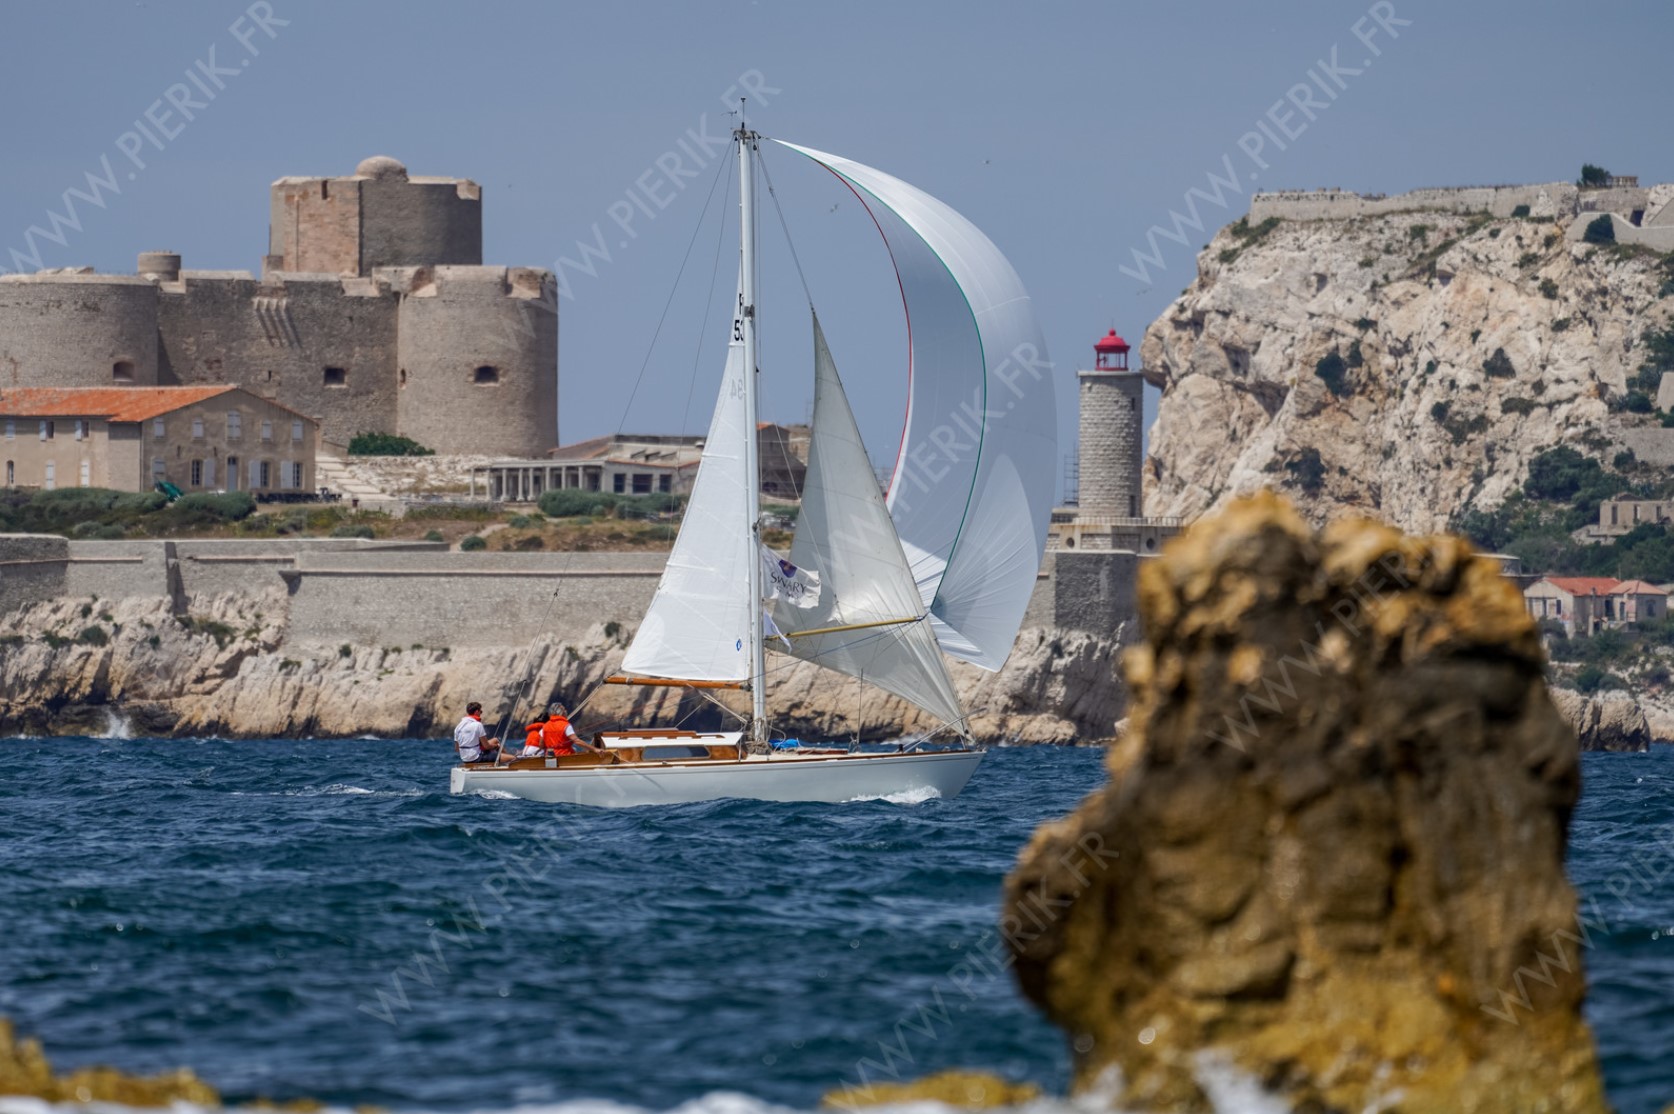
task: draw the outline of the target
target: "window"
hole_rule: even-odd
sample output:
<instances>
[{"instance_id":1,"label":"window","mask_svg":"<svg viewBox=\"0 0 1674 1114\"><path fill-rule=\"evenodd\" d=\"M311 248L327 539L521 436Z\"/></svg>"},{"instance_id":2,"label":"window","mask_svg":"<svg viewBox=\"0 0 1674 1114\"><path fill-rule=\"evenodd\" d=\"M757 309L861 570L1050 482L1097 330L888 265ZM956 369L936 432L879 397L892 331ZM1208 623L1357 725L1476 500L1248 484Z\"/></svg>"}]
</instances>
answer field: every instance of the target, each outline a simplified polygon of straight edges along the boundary
<instances>
[{"instance_id":1,"label":"window","mask_svg":"<svg viewBox=\"0 0 1674 1114\"><path fill-rule=\"evenodd\" d=\"M55 473L55 462L50 460L45 463L45 471L44 488L47 490L54 490L56 486Z\"/></svg>"},{"instance_id":2,"label":"window","mask_svg":"<svg viewBox=\"0 0 1674 1114\"><path fill-rule=\"evenodd\" d=\"M265 472L266 462L250 461L248 467L248 488L253 491L265 485Z\"/></svg>"},{"instance_id":3,"label":"window","mask_svg":"<svg viewBox=\"0 0 1674 1114\"><path fill-rule=\"evenodd\" d=\"M303 489L304 471L302 462L290 462L289 467L291 471L291 475L290 486L294 489Z\"/></svg>"},{"instance_id":4,"label":"window","mask_svg":"<svg viewBox=\"0 0 1674 1114\"><path fill-rule=\"evenodd\" d=\"M273 425L272 421L263 421L261 425L261 441L270 443L273 439Z\"/></svg>"},{"instance_id":5,"label":"window","mask_svg":"<svg viewBox=\"0 0 1674 1114\"><path fill-rule=\"evenodd\" d=\"M5 436L7 440L15 440L15 421L10 419L5 422Z\"/></svg>"},{"instance_id":6,"label":"window","mask_svg":"<svg viewBox=\"0 0 1674 1114\"><path fill-rule=\"evenodd\" d=\"M225 473L226 477L226 488L230 491L238 490L239 478L239 458L235 456L229 456L226 461Z\"/></svg>"},{"instance_id":7,"label":"window","mask_svg":"<svg viewBox=\"0 0 1674 1114\"><path fill-rule=\"evenodd\" d=\"M204 481L204 462L200 459L195 459L191 461L190 470L190 484L195 487L202 486Z\"/></svg>"},{"instance_id":8,"label":"window","mask_svg":"<svg viewBox=\"0 0 1674 1114\"><path fill-rule=\"evenodd\" d=\"M204 423L202 417L192 419L191 430L191 435L194 439L201 440L204 436Z\"/></svg>"},{"instance_id":9,"label":"window","mask_svg":"<svg viewBox=\"0 0 1674 1114\"><path fill-rule=\"evenodd\" d=\"M134 380L134 364L130 361L123 360L114 362L112 371L113 382L119 384L132 384Z\"/></svg>"},{"instance_id":10,"label":"window","mask_svg":"<svg viewBox=\"0 0 1674 1114\"><path fill-rule=\"evenodd\" d=\"M41 420L39 424L40 432L40 440L44 441L53 439L55 435L55 423L51 420Z\"/></svg>"},{"instance_id":11,"label":"window","mask_svg":"<svg viewBox=\"0 0 1674 1114\"><path fill-rule=\"evenodd\" d=\"M399 370L399 380L398 382L399 388L404 389L407 384L407 371L404 367Z\"/></svg>"},{"instance_id":12,"label":"window","mask_svg":"<svg viewBox=\"0 0 1674 1114\"><path fill-rule=\"evenodd\" d=\"M331 388L341 388L346 387L346 370L342 368L328 367L323 370L323 386Z\"/></svg>"},{"instance_id":13,"label":"window","mask_svg":"<svg viewBox=\"0 0 1674 1114\"><path fill-rule=\"evenodd\" d=\"M671 490L671 477L666 473L658 477L658 485L657 490L661 493L668 494Z\"/></svg>"},{"instance_id":14,"label":"window","mask_svg":"<svg viewBox=\"0 0 1674 1114\"><path fill-rule=\"evenodd\" d=\"M204 486L213 487L216 481L216 461L212 458L202 461L202 481Z\"/></svg>"},{"instance_id":15,"label":"window","mask_svg":"<svg viewBox=\"0 0 1674 1114\"><path fill-rule=\"evenodd\" d=\"M154 482L166 479L166 461L162 458L154 458L152 461L152 478Z\"/></svg>"},{"instance_id":16,"label":"window","mask_svg":"<svg viewBox=\"0 0 1674 1114\"><path fill-rule=\"evenodd\" d=\"M84 419L76 419L74 423L74 436L77 441L83 440L88 436L89 421Z\"/></svg>"},{"instance_id":17,"label":"window","mask_svg":"<svg viewBox=\"0 0 1674 1114\"><path fill-rule=\"evenodd\" d=\"M290 480L291 472L289 460L281 462L278 475L278 487L282 490L290 488Z\"/></svg>"},{"instance_id":18,"label":"window","mask_svg":"<svg viewBox=\"0 0 1674 1114\"><path fill-rule=\"evenodd\" d=\"M9 459L6 463L5 478L5 486L10 487L15 486L15 463Z\"/></svg>"},{"instance_id":19,"label":"window","mask_svg":"<svg viewBox=\"0 0 1674 1114\"><path fill-rule=\"evenodd\" d=\"M617 473L613 477L613 491L616 493L623 493L626 489L625 484L626 478L625 474Z\"/></svg>"},{"instance_id":20,"label":"window","mask_svg":"<svg viewBox=\"0 0 1674 1114\"><path fill-rule=\"evenodd\" d=\"M650 493L652 488L652 474L635 473L632 480L632 493L638 495Z\"/></svg>"},{"instance_id":21,"label":"window","mask_svg":"<svg viewBox=\"0 0 1674 1114\"><path fill-rule=\"evenodd\" d=\"M264 489L271 487L271 462L263 460L257 463L257 481L251 486Z\"/></svg>"},{"instance_id":22,"label":"window","mask_svg":"<svg viewBox=\"0 0 1674 1114\"><path fill-rule=\"evenodd\" d=\"M499 383L499 374L497 368L490 366L481 366L474 369L472 381L476 385L489 385Z\"/></svg>"},{"instance_id":23,"label":"window","mask_svg":"<svg viewBox=\"0 0 1674 1114\"><path fill-rule=\"evenodd\" d=\"M295 442L299 442L303 440L304 428L303 422L299 419L292 422L291 435L291 439Z\"/></svg>"},{"instance_id":24,"label":"window","mask_svg":"<svg viewBox=\"0 0 1674 1114\"><path fill-rule=\"evenodd\" d=\"M80 463L79 485L82 487L90 487L90 461L84 458Z\"/></svg>"},{"instance_id":25,"label":"window","mask_svg":"<svg viewBox=\"0 0 1674 1114\"><path fill-rule=\"evenodd\" d=\"M154 437L163 438L166 433L166 427L164 418L158 417L154 419L152 432Z\"/></svg>"},{"instance_id":26,"label":"window","mask_svg":"<svg viewBox=\"0 0 1674 1114\"><path fill-rule=\"evenodd\" d=\"M227 416L227 436L229 440L241 438L241 414L237 411L228 411Z\"/></svg>"}]
</instances>

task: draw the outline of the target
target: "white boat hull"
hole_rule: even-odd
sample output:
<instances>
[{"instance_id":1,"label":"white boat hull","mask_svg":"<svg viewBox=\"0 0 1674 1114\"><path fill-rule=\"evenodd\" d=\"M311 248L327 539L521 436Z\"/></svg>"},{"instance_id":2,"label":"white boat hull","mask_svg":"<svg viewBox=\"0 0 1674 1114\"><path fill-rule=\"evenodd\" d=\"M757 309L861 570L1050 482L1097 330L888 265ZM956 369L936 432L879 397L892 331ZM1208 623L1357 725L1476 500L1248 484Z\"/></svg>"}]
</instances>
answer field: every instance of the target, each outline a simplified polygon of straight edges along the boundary
<instances>
[{"instance_id":1,"label":"white boat hull","mask_svg":"<svg viewBox=\"0 0 1674 1114\"><path fill-rule=\"evenodd\" d=\"M453 794L505 795L548 803L578 804L599 807L633 807L697 802L728 798L789 802L838 803L918 794L951 798L959 794L982 759L980 750L899 754L867 754L818 757L779 755L732 760L626 764L565 769L456 767L451 772L450 789Z\"/></svg>"}]
</instances>

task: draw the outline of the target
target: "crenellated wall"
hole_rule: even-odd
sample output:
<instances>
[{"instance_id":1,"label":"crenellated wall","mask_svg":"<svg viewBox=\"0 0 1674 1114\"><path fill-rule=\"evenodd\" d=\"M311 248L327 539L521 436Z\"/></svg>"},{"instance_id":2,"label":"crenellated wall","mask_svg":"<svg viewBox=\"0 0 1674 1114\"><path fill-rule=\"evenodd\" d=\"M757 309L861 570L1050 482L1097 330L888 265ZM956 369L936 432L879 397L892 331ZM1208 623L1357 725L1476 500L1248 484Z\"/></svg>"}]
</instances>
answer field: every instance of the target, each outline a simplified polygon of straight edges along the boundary
<instances>
[{"instance_id":1,"label":"crenellated wall","mask_svg":"<svg viewBox=\"0 0 1674 1114\"><path fill-rule=\"evenodd\" d=\"M1394 195L1367 195L1345 190L1302 190L1253 193L1248 218L1255 223L1273 217L1290 220L1335 220L1380 215L1412 209L1430 209L1455 212L1483 212L1499 218L1509 217L1518 206L1527 205L1533 218L1566 216L1576 212L1581 191L1571 183L1556 182L1547 184L1425 188Z\"/></svg>"}]
</instances>

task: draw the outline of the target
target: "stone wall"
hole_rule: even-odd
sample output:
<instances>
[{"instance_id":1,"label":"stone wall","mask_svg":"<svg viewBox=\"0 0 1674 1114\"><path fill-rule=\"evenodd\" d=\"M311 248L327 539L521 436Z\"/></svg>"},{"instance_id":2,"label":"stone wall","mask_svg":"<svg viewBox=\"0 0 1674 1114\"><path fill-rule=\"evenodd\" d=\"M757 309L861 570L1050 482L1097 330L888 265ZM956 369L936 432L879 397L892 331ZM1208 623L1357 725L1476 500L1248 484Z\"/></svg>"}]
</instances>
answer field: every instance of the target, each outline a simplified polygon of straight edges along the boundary
<instances>
[{"instance_id":1,"label":"stone wall","mask_svg":"<svg viewBox=\"0 0 1674 1114\"><path fill-rule=\"evenodd\" d=\"M70 544L63 595L72 598L97 598L105 601L158 596L169 597L178 611L185 607L175 541L75 541Z\"/></svg>"},{"instance_id":2,"label":"stone wall","mask_svg":"<svg viewBox=\"0 0 1674 1114\"><path fill-rule=\"evenodd\" d=\"M1341 220L1413 209L1430 209L1455 212L1484 212L1497 217L1509 217L1517 206L1529 205L1531 217L1556 217L1576 213L1580 191L1572 183L1426 188L1395 195L1367 195L1345 190L1277 191L1252 194L1249 217L1253 223L1272 217L1290 220Z\"/></svg>"},{"instance_id":3,"label":"stone wall","mask_svg":"<svg viewBox=\"0 0 1674 1114\"><path fill-rule=\"evenodd\" d=\"M1674 224L1636 226L1618 213L1608 213L1617 244L1645 246L1659 252L1674 252ZM1582 241L1589 224L1600 215L1595 212L1585 212L1573 218L1566 231L1566 239L1572 242Z\"/></svg>"},{"instance_id":4,"label":"stone wall","mask_svg":"<svg viewBox=\"0 0 1674 1114\"><path fill-rule=\"evenodd\" d=\"M68 541L62 537L50 535L0 535L0 634L6 633L6 618L21 607L64 596L67 581Z\"/></svg>"},{"instance_id":5,"label":"stone wall","mask_svg":"<svg viewBox=\"0 0 1674 1114\"><path fill-rule=\"evenodd\" d=\"M342 444L361 431L395 432L396 424L397 295L372 280L293 275L258 283L254 278L205 279L188 272L182 282L163 285L158 314L164 374L168 381L186 384L235 383L319 421L323 440ZM326 368L342 370L342 386L328 385Z\"/></svg>"},{"instance_id":6,"label":"stone wall","mask_svg":"<svg viewBox=\"0 0 1674 1114\"><path fill-rule=\"evenodd\" d=\"M300 645L337 644L453 648L520 644L547 633L579 632L599 623L615 621L628 629L635 627L651 602L666 554L612 553L608 554L398 553L377 556L320 554L303 555L285 578L291 593L289 639Z\"/></svg>"},{"instance_id":7,"label":"stone wall","mask_svg":"<svg viewBox=\"0 0 1674 1114\"><path fill-rule=\"evenodd\" d=\"M1139 562L1144 559L1132 552L1110 551L1099 552L1059 550L1053 556L1054 572L1050 582L1053 602L1053 625L1060 629L1082 631L1110 638L1119 625L1136 615L1136 585Z\"/></svg>"}]
</instances>

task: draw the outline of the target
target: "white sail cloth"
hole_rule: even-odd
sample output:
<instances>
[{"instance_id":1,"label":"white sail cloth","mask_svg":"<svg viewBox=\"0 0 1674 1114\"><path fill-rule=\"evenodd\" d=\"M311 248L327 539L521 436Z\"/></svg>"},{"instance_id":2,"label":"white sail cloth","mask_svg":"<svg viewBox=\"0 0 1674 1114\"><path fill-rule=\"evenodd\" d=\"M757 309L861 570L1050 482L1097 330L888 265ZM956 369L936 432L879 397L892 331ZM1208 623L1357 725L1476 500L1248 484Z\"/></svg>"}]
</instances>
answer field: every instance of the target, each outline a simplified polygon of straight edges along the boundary
<instances>
[{"instance_id":1,"label":"white sail cloth","mask_svg":"<svg viewBox=\"0 0 1674 1114\"><path fill-rule=\"evenodd\" d=\"M911 702L947 723L962 725L963 714L930 625L923 617L923 603L872 468L817 318L814 322L815 400L808 463L790 563L818 573L818 596L811 607L783 595L772 602L771 619L787 635L793 655L867 682ZM798 632L854 626L861 628L798 636Z\"/></svg>"},{"instance_id":2,"label":"white sail cloth","mask_svg":"<svg viewBox=\"0 0 1674 1114\"><path fill-rule=\"evenodd\" d=\"M1007 658L1034 588L1049 522L1057 469L1056 413L1050 363L1028 295L1008 261L982 232L949 206L901 180L850 160L779 141L829 169L854 191L884 236L900 281L910 337L909 398L905 430L887 498L897 532L943 649L954 656L997 671Z\"/></svg>"},{"instance_id":3,"label":"white sail cloth","mask_svg":"<svg viewBox=\"0 0 1674 1114\"><path fill-rule=\"evenodd\" d=\"M760 560L747 521L748 481L745 456L748 432L745 404L745 361L743 344L736 329L730 344L718 399L682 524L652 602L624 658L623 669L632 674L689 680L743 681L750 677L749 624L756 619L756 607L747 590L749 562Z\"/></svg>"}]
</instances>

